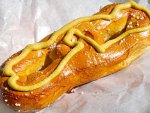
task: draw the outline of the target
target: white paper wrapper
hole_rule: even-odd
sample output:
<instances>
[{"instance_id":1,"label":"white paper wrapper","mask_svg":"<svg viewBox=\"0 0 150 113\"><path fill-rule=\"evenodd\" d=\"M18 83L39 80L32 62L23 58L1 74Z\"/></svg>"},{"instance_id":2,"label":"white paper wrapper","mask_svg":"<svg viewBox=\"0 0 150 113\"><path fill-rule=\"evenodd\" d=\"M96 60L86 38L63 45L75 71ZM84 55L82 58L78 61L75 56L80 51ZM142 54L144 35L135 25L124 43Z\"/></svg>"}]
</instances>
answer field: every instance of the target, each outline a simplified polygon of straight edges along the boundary
<instances>
[{"instance_id":1,"label":"white paper wrapper","mask_svg":"<svg viewBox=\"0 0 150 113\"><path fill-rule=\"evenodd\" d=\"M40 40L45 36L51 33L61 27L65 24L79 17L90 15L99 11L100 7L104 6L111 3L118 2L124 2L124 0L76 0L14 0L1 0L0 3L0 63L6 60L9 56L25 47L26 44L33 43ZM114 74L103 78L80 87L75 89L73 93L65 94L60 98L52 105L38 112L41 113L150 113L150 59L150 50L131 65L125 69ZM16 113L11 110L0 101L0 113ZM150 8L149 2L146 0L138 0L139 3L149 8Z\"/></svg>"}]
</instances>

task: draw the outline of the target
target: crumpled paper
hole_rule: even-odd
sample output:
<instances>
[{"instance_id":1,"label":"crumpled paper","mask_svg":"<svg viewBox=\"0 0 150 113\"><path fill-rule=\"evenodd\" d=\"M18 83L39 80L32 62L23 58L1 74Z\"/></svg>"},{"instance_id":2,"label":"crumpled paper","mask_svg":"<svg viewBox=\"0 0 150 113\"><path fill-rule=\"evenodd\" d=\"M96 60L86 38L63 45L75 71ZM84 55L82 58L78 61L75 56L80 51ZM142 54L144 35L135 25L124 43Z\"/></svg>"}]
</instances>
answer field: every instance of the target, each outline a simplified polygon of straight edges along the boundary
<instances>
[{"instance_id":1,"label":"crumpled paper","mask_svg":"<svg viewBox=\"0 0 150 113\"><path fill-rule=\"evenodd\" d=\"M45 36L60 28L65 24L79 17L90 15L97 12L102 7L108 4L112 3L121 2L126 2L123 0L62 0L1 0L0 3L0 63L6 60L9 56L25 47L27 44L37 42ZM48 107L38 112L39 113L150 113L150 59L150 50L145 53L145 54L132 64L128 67L116 73L85 85L84 85L73 90L72 93L67 94L67 93L60 97L55 103ZM16 113L10 109L0 101L0 113ZM137 2L149 8L150 10L150 5L148 0L137 0Z\"/></svg>"}]
</instances>

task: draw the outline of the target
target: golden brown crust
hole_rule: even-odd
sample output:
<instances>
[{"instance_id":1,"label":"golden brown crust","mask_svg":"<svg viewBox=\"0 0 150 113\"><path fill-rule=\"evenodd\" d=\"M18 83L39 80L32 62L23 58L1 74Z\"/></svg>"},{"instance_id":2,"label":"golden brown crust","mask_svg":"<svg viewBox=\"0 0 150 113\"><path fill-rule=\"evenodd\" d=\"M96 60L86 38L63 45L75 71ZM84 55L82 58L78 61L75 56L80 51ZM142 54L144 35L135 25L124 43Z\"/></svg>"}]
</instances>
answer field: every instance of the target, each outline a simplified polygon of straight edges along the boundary
<instances>
[{"instance_id":1,"label":"golden brown crust","mask_svg":"<svg viewBox=\"0 0 150 113\"><path fill-rule=\"evenodd\" d=\"M8 103L12 108L16 110L27 111L35 111L43 108L51 104L60 96L64 93L71 89L75 87L92 81L98 79L107 75L115 72L127 66L141 55L150 42L150 31L144 31L146 32L132 34L126 37L119 42L114 44L110 47L103 53L97 53L94 48L87 43L88 42L83 41L85 46L83 50L76 54L67 64L59 75L49 83L38 89L34 90L30 92L22 92L16 91L10 88L7 83L7 79L10 77L7 77L1 72L0 84L1 88L2 96L6 103ZM99 21L93 21L91 26L87 23L82 23L76 27L82 30L82 27L86 26L90 26L87 33L89 35L95 40L99 43L105 43L105 41L112 39L124 32L130 29L146 26L150 24L150 20L147 15L143 12L135 9L130 8L119 12L122 16L110 21L103 20ZM71 48L63 44L63 42L59 42L51 47L34 52L32 52L24 59L19 63L12 68L17 72L20 72L26 68L24 67L29 67L36 62L36 58L40 58L45 55L46 59L46 63L39 71L30 73L29 76L21 77L18 82L18 84L23 84L28 85L36 83L42 80L47 77L51 73L52 73L59 63L64 56L69 52ZM104 14L109 14L112 10L117 4L113 4L105 7L97 14L103 13ZM105 40L98 40L103 37L101 35L97 35L94 30L96 29L95 26L100 27L97 31L103 35ZM47 41L51 35L46 37L41 41ZM119 25L123 26L117 31L116 25L121 26ZM20 54L20 52L12 56L13 57ZM30 63L26 61L30 59ZM37 56L40 54L42 56ZM4 63L2 67L6 64ZM138 17L139 15L140 19Z\"/></svg>"}]
</instances>

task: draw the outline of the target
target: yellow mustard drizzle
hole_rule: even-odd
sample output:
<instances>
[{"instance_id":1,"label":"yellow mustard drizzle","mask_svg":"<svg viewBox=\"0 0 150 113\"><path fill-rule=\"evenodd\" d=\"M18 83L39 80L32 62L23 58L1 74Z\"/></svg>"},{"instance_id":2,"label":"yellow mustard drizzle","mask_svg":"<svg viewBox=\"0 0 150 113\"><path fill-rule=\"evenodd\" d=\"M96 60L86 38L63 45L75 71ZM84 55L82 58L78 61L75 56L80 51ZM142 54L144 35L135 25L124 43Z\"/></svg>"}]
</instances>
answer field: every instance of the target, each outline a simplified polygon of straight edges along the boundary
<instances>
[{"instance_id":1,"label":"yellow mustard drizzle","mask_svg":"<svg viewBox=\"0 0 150 113\"><path fill-rule=\"evenodd\" d=\"M105 52L105 50L113 44L119 41L125 37L132 33L141 32L150 29L150 25L145 27L139 28L134 29L127 31L121 35L114 39L109 41L104 44L100 45L95 41L91 38L83 34L80 30L74 28L72 27L82 22L89 21L91 21L99 19L111 20L111 19L115 18L115 16L120 10L132 7L138 9L139 9L147 13L147 14L150 18L150 11L144 7L137 4L133 1L130 1L130 2L122 4L119 5L115 7L110 15L101 14L97 15L79 18L71 22L63 27L53 34L51 38L46 42L43 42L32 44L27 45L27 46L22 52L20 55L14 58L7 62L3 70L6 75L11 77L8 79L8 83L10 87L16 90L21 91L30 91L41 87L52 80L54 78L62 71L64 67L71 58L82 49L84 48L84 43L80 40L83 39L88 42L99 52ZM67 33L63 40L66 44L72 47L74 47L63 59L58 66L47 78L40 82L33 85L27 86L21 86L16 83L16 82L19 78L19 76L12 70L12 66L16 64L24 58L33 50L37 50L48 47L49 46L53 44L61 34L65 33L66 31ZM78 41L72 42L71 39L74 34L75 36L75 34L81 38Z\"/></svg>"}]
</instances>

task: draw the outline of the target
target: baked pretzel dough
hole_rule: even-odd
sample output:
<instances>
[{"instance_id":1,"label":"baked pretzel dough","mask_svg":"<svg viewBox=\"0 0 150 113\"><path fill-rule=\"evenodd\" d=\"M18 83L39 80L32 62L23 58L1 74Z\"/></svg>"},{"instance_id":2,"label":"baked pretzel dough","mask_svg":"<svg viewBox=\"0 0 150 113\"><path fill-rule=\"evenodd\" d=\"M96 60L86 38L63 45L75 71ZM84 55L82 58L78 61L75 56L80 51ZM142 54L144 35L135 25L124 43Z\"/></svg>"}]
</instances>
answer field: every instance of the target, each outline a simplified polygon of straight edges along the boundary
<instances>
[{"instance_id":1,"label":"baked pretzel dough","mask_svg":"<svg viewBox=\"0 0 150 113\"><path fill-rule=\"evenodd\" d=\"M10 57L7 61L2 64L3 71L0 72L0 83L2 96L4 101L11 106L14 110L29 111L29 112L36 111L45 107L51 104L59 97L64 93L77 86L93 81L110 74L120 70L121 69L126 67L143 54L150 43L150 19L150 15L149 10L143 7L138 5L134 2L130 2L122 4L113 4L106 6L100 11L96 14L90 17L86 17L80 18L68 24L53 34L46 37L38 43L29 45L23 50L17 53Z\"/></svg>"}]
</instances>

